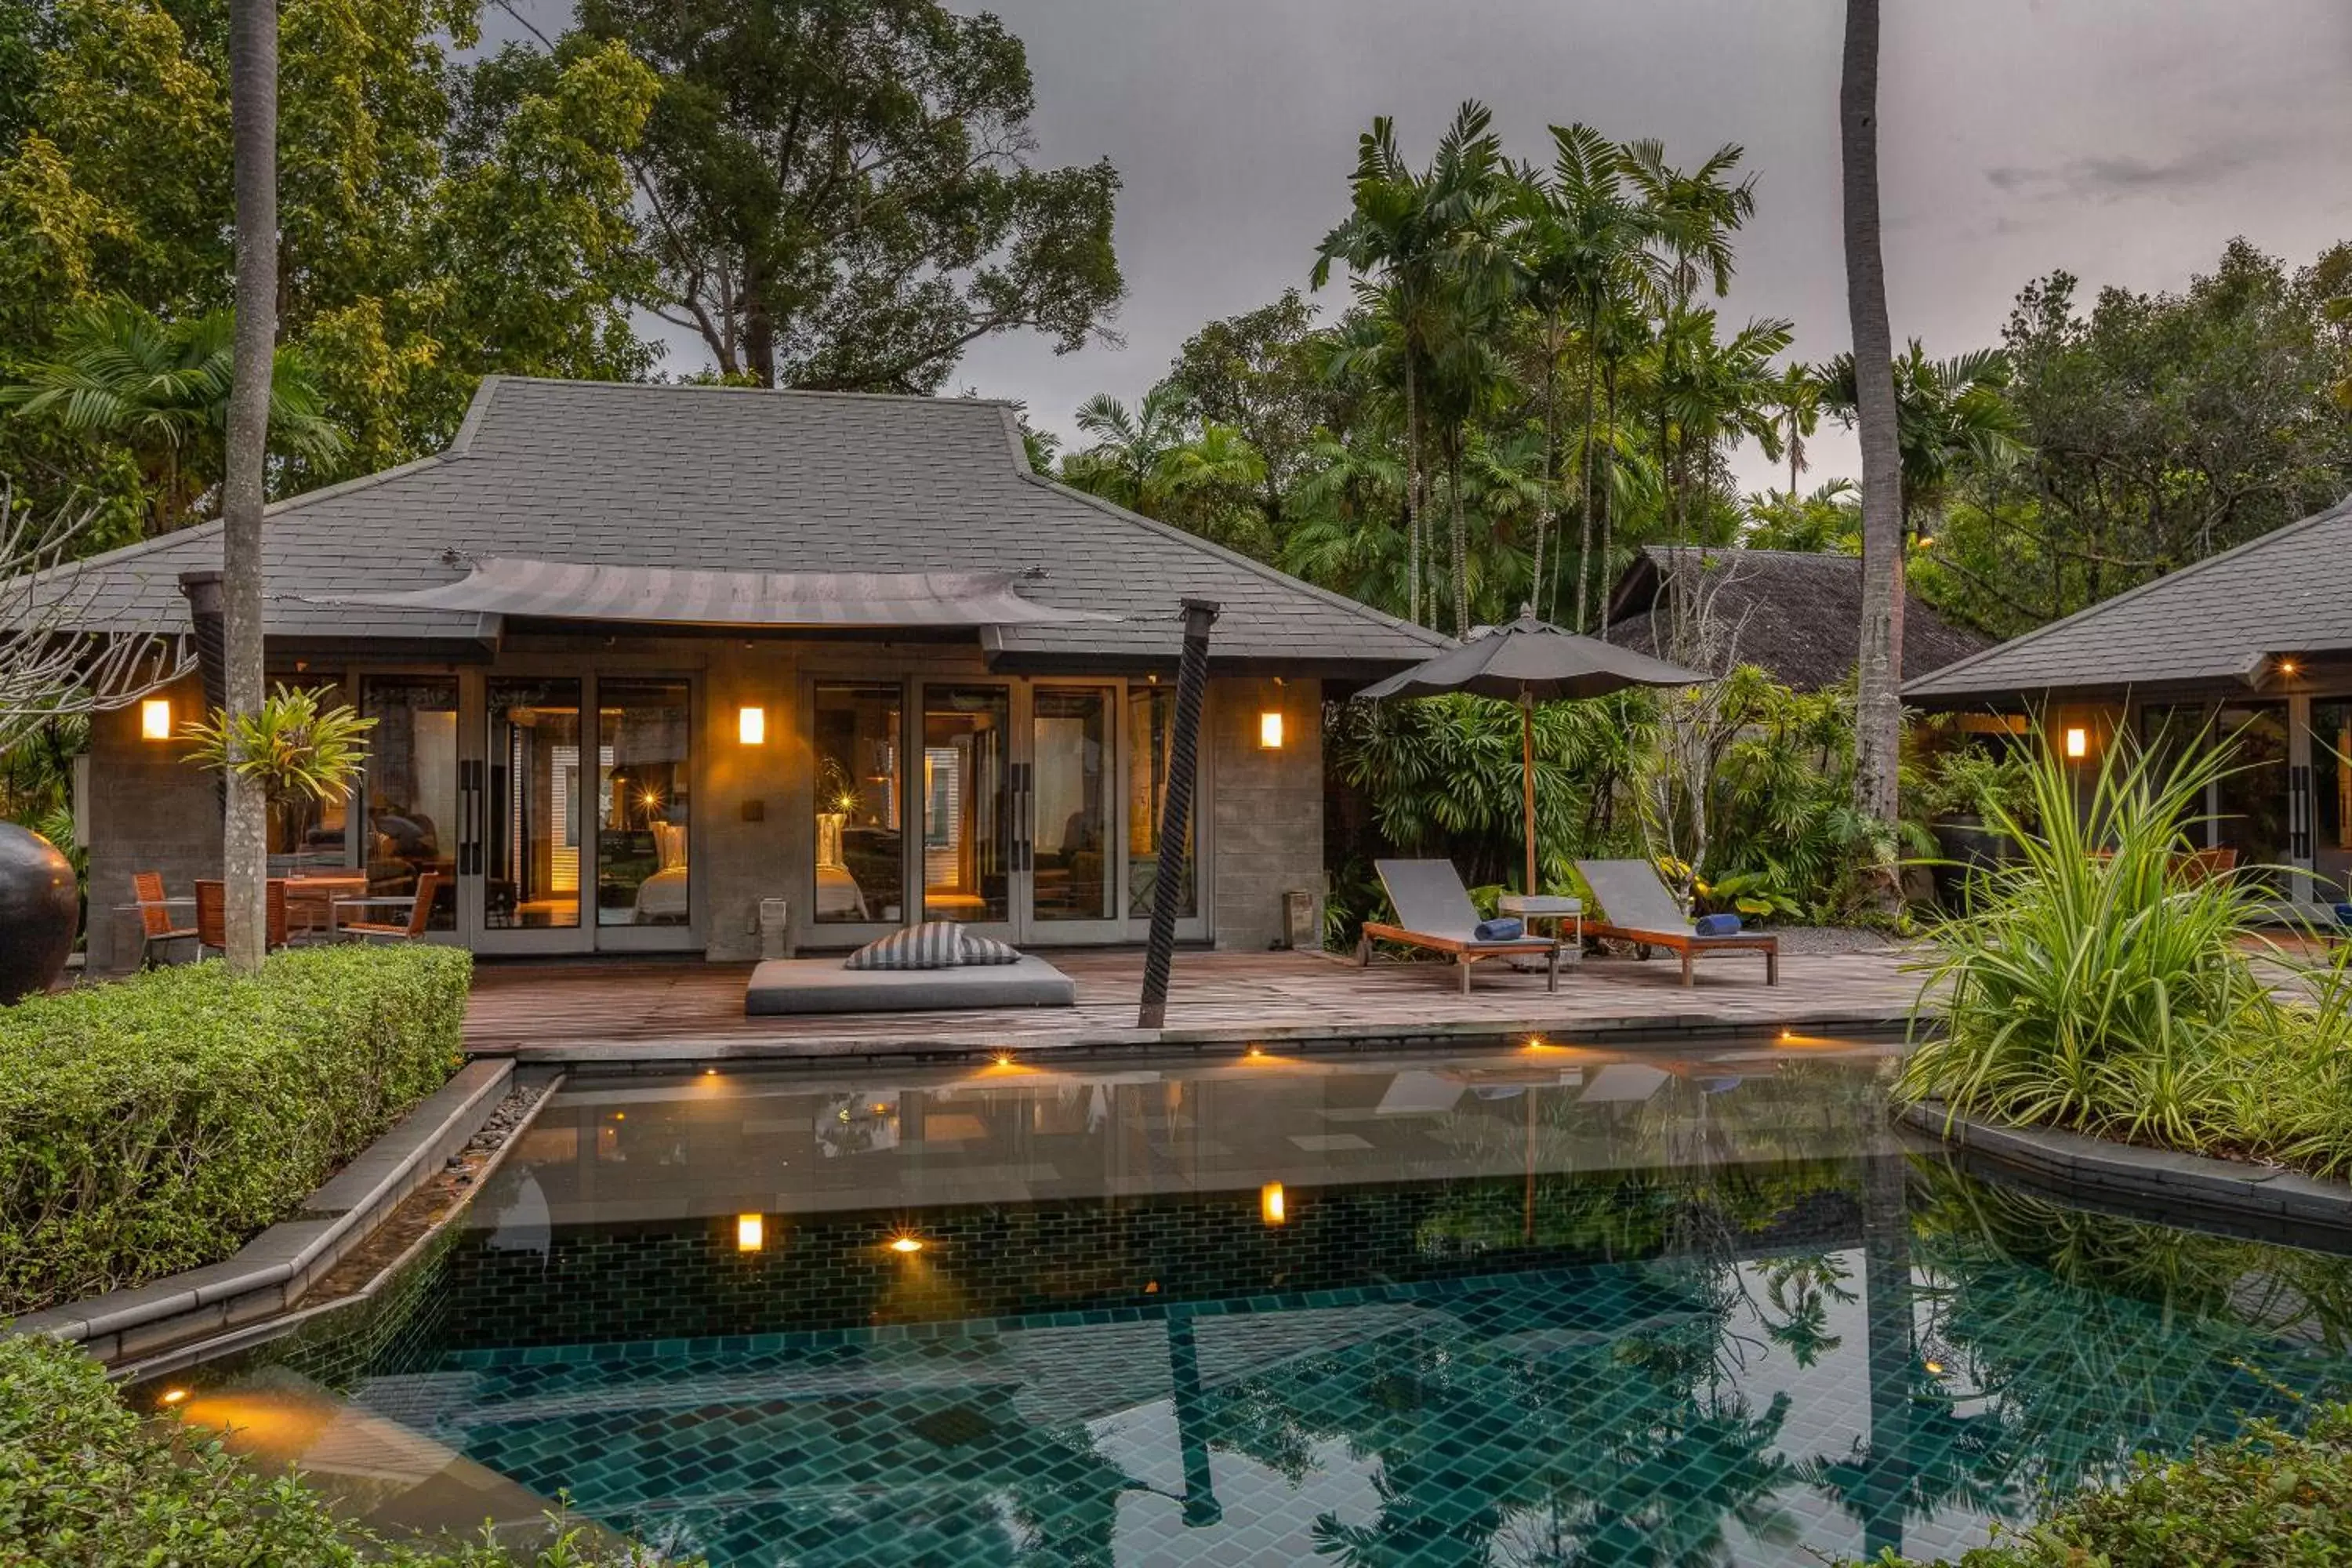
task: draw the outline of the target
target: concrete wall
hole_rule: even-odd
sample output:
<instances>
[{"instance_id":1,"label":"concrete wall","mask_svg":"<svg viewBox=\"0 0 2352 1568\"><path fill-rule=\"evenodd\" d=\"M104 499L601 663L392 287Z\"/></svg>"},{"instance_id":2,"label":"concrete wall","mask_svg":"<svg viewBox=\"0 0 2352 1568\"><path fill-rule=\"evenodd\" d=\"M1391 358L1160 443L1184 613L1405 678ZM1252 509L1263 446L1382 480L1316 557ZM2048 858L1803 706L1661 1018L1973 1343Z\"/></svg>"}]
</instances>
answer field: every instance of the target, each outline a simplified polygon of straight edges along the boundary
<instances>
[{"instance_id":1,"label":"concrete wall","mask_svg":"<svg viewBox=\"0 0 2352 1568\"><path fill-rule=\"evenodd\" d=\"M1316 929L1319 934L1324 881L1323 850L1324 792L1319 681L1262 679L1214 680L1206 721L1211 752L1213 888L1215 944L1222 949L1265 950L1283 936L1281 898L1287 890L1307 890L1316 897ZM1284 714L1284 744L1276 751L1260 745L1260 716L1270 710Z\"/></svg>"},{"instance_id":2,"label":"concrete wall","mask_svg":"<svg viewBox=\"0 0 2352 1568\"><path fill-rule=\"evenodd\" d=\"M114 973L135 967L142 954L139 917L115 909L134 900L131 877L139 871L160 871L171 897L192 898L194 878L220 876L222 849L220 806L215 774L183 763L184 745L141 740L141 710L135 706L93 718L84 830L89 838L88 966L92 973ZM192 678L160 694L171 701L174 726L203 712L202 688ZM173 910L180 924L193 924L194 908L183 904ZM175 956L184 956L188 946L177 943Z\"/></svg>"}]
</instances>

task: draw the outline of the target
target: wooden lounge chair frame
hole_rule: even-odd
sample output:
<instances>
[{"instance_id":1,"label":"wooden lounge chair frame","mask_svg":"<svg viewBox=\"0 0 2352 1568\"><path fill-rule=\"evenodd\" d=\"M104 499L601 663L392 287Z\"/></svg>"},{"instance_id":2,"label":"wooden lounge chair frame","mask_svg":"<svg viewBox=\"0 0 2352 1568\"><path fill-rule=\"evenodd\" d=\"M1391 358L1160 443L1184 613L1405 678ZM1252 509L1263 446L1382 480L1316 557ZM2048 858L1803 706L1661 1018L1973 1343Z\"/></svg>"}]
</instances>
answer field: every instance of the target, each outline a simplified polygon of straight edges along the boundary
<instances>
[{"instance_id":1,"label":"wooden lounge chair frame","mask_svg":"<svg viewBox=\"0 0 2352 1568\"><path fill-rule=\"evenodd\" d=\"M1617 924L1612 921L1602 885L1638 872L1656 884L1658 896L1671 904L1671 897L1656 878L1655 868L1644 861L1578 861L1578 868L1603 909L1600 920L1588 915L1582 927L1586 936L1608 938L1637 944L1645 959L1651 947L1661 948L1678 955L1682 985L1695 985L1694 962L1699 957L1717 953L1756 952L1764 958L1767 986L1778 986L1778 940L1770 934L1743 933L1727 936L1706 936L1657 923L1640 925ZM1621 886L1620 901L1624 902L1625 892Z\"/></svg>"},{"instance_id":2,"label":"wooden lounge chair frame","mask_svg":"<svg viewBox=\"0 0 2352 1568\"><path fill-rule=\"evenodd\" d=\"M1375 866L1401 919L1414 919L1417 926L1367 921L1362 927L1358 950L1359 965L1369 968L1375 941L1445 953L1454 959L1462 994L1470 993L1472 965L1489 958L1540 954L1547 957L1547 990L1557 993L1562 942L1558 938L1528 937L1506 942L1479 942L1470 933L1477 920L1457 874L1449 862L1435 860L1381 860ZM1459 901L1458 908L1437 909L1433 900ZM1451 889L1434 885L1439 868ZM1415 929L1423 924L1439 929Z\"/></svg>"},{"instance_id":3,"label":"wooden lounge chair frame","mask_svg":"<svg viewBox=\"0 0 2352 1568\"><path fill-rule=\"evenodd\" d=\"M421 938L428 928L441 880L438 871L426 871L418 876L414 896L349 898L333 900L332 910L371 906L405 909L406 918L400 921L351 921L330 924L337 935L364 942L374 940L406 942Z\"/></svg>"},{"instance_id":4,"label":"wooden lounge chair frame","mask_svg":"<svg viewBox=\"0 0 2352 1568\"><path fill-rule=\"evenodd\" d=\"M142 922L141 969L145 969L154 963L157 949L175 941L198 939L199 932L196 925L174 926L172 912L173 904L194 905L194 900L175 900L167 897L164 881L161 872L134 872L132 879L136 909Z\"/></svg>"}]
</instances>

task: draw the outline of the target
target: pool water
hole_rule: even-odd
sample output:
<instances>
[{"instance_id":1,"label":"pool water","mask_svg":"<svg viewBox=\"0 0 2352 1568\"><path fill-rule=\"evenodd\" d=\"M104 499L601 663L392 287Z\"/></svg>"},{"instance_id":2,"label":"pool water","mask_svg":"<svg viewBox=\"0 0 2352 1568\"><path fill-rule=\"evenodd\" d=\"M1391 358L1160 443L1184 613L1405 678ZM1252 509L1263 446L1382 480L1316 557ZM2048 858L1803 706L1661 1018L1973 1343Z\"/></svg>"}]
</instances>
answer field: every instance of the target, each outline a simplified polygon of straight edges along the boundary
<instances>
[{"instance_id":1,"label":"pool water","mask_svg":"<svg viewBox=\"0 0 2352 1568\"><path fill-rule=\"evenodd\" d=\"M1675 1056L1500 1046L1424 1058L1234 1058L1036 1071L1014 1067L576 1080L548 1105L453 1236L383 1302L203 1374L193 1416L245 1427L247 1446L297 1460L381 1523L523 1519L559 1493L588 1519L714 1564L1811 1564L1894 1546L1922 1558L1954 1552L2143 1449L2168 1452L2352 1392L2352 1260L2074 1208L1967 1174L1888 1128L1882 1047L1804 1041Z\"/></svg>"}]
</instances>

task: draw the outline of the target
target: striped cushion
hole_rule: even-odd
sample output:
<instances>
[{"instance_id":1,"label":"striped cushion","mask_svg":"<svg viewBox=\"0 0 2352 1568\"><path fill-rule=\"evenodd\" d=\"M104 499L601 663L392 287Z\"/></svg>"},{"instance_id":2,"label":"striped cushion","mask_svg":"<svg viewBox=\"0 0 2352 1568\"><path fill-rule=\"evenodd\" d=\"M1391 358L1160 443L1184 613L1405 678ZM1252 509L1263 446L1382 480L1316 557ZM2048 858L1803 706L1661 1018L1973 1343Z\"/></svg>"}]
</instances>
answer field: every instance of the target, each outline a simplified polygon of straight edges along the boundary
<instances>
[{"instance_id":1,"label":"striped cushion","mask_svg":"<svg viewBox=\"0 0 2352 1568\"><path fill-rule=\"evenodd\" d=\"M961 937L961 963L968 964L980 965L1017 963L1023 955L1010 945L993 939L966 931Z\"/></svg>"},{"instance_id":2,"label":"striped cushion","mask_svg":"<svg viewBox=\"0 0 2352 1568\"><path fill-rule=\"evenodd\" d=\"M953 921L927 921L878 939L857 950L844 961L844 968L851 970L929 970L953 967L962 962L963 940L961 925Z\"/></svg>"}]
</instances>

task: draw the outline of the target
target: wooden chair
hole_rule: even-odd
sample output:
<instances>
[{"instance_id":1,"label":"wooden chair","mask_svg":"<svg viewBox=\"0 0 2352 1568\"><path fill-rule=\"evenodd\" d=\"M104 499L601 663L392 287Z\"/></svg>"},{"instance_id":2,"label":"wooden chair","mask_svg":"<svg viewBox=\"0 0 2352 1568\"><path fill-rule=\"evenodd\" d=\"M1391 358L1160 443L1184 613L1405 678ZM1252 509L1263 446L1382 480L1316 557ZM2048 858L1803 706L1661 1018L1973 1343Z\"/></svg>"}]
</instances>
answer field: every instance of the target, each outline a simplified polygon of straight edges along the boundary
<instances>
[{"instance_id":1,"label":"wooden chair","mask_svg":"<svg viewBox=\"0 0 2352 1568\"><path fill-rule=\"evenodd\" d=\"M200 955L205 948L226 952L225 882L217 879L199 879L194 882L195 901L195 933ZM274 878L267 882L267 948L273 949L286 946L289 931L284 881Z\"/></svg>"},{"instance_id":2,"label":"wooden chair","mask_svg":"<svg viewBox=\"0 0 2352 1568\"><path fill-rule=\"evenodd\" d=\"M336 910L365 906L406 907L406 919L399 922L358 921L342 921L335 928L339 934L347 934L362 942L376 940L404 942L418 939L427 931L442 877L438 871L427 871L418 875L414 896L395 898L376 897L336 900Z\"/></svg>"},{"instance_id":3,"label":"wooden chair","mask_svg":"<svg viewBox=\"0 0 2352 1568\"><path fill-rule=\"evenodd\" d=\"M141 969L152 966L158 947L175 941L195 939L199 934L195 926L174 927L170 904L161 872L142 872L132 874L134 895L142 926L142 942Z\"/></svg>"}]
</instances>

